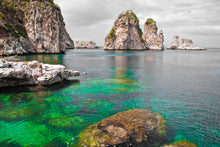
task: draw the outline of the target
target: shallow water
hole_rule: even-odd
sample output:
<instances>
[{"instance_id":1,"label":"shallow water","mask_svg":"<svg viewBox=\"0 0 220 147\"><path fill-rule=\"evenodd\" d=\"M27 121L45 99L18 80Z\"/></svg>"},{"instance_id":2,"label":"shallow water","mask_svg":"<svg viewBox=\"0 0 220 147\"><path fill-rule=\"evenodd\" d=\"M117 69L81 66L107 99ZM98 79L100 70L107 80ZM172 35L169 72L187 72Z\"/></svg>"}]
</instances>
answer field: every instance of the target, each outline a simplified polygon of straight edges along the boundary
<instances>
[{"instance_id":1,"label":"shallow water","mask_svg":"<svg viewBox=\"0 0 220 147\"><path fill-rule=\"evenodd\" d=\"M89 73L79 77L47 87L17 87L0 90L0 146L66 146L70 144L77 144L78 134L85 128L90 125L116 113L130 109L137 108L148 109L161 114L165 117L168 137L164 142L168 144L175 141L184 140L192 142L201 147L215 147L220 146L220 50L212 49L205 51L175 51L171 50L159 51L104 51L100 49L90 50L82 50L68 50L65 55L38 55L18 56L22 61L37 60L45 63L56 64L62 64L71 69Z\"/></svg>"}]
</instances>

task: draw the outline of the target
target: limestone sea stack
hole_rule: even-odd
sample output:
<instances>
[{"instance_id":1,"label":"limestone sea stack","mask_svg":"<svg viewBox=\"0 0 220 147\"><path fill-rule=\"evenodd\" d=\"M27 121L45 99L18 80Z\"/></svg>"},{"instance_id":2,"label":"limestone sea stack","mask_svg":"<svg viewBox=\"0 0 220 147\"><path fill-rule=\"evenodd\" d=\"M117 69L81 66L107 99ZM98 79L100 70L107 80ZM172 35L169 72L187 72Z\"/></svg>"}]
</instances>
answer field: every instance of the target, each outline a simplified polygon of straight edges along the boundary
<instances>
[{"instance_id":1,"label":"limestone sea stack","mask_svg":"<svg viewBox=\"0 0 220 147\"><path fill-rule=\"evenodd\" d=\"M52 65L39 63L38 61L33 61L28 63L20 62L9 62L3 59L0 59L0 88L3 87L7 87L25 85L35 85L39 84L44 85L48 85L56 83L64 80L70 77L78 76L81 74L77 71L74 71L66 69L63 65ZM39 67L41 67L42 71L41 75L35 77L32 75L37 75L39 71Z\"/></svg>"},{"instance_id":2,"label":"limestone sea stack","mask_svg":"<svg viewBox=\"0 0 220 147\"><path fill-rule=\"evenodd\" d=\"M79 49L83 49L90 48L90 49L99 48L94 41L76 41L75 44L75 48Z\"/></svg>"},{"instance_id":3,"label":"limestone sea stack","mask_svg":"<svg viewBox=\"0 0 220 147\"><path fill-rule=\"evenodd\" d=\"M163 50L164 48L163 41L164 43L164 37L163 32L161 29L157 35L158 27L156 25L156 20L155 22L152 18L148 18L145 23L144 28L144 33L143 38L146 42L146 45L147 43L149 49L154 50Z\"/></svg>"},{"instance_id":4,"label":"limestone sea stack","mask_svg":"<svg viewBox=\"0 0 220 147\"><path fill-rule=\"evenodd\" d=\"M74 44L72 40L67 32L65 28L65 24L62 16L61 11L58 5L54 4L53 0L43 0L45 1L37 0L26 1L22 0L1 0L0 7L0 55L13 55L18 54L41 53L64 53L66 48L74 48Z\"/></svg>"},{"instance_id":5,"label":"limestone sea stack","mask_svg":"<svg viewBox=\"0 0 220 147\"><path fill-rule=\"evenodd\" d=\"M134 12L130 10L120 14L114 24L109 34L106 36L104 45L104 49L126 50L132 49L133 50L142 50L146 49L146 47L143 39L142 38L142 31L139 25L139 20Z\"/></svg>"},{"instance_id":6,"label":"limestone sea stack","mask_svg":"<svg viewBox=\"0 0 220 147\"><path fill-rule=\"evenodd\" d=\"M122 146L139 146L134 144L136 144L146 142L151 143L155 143L160 140L162 136L166 133L165 128L165 122L164 118L160 114L152 112L152 111L141 109L131 109L133 110L123 111L125 112L120 112L101 121L96 124L90 126L80 133L79 138L79 146L95 146L99 147L103 146L110 146L108 145L115 146L119 145Z\"/></svg>"},{"instance_id":7,"label":"limestone sea stack","mask_svg":"<svg viewBox=\"0 0 220 147\"><path fill-rule=\"evenodd\" d=\"M205 49L193 44L193 41L190 39L182 39L180 43L179 42L179 38L178 36L174 36L173 39L173 41L168 48L168 49L187 50L207 50Z\"/></svg>"}]
</instances>

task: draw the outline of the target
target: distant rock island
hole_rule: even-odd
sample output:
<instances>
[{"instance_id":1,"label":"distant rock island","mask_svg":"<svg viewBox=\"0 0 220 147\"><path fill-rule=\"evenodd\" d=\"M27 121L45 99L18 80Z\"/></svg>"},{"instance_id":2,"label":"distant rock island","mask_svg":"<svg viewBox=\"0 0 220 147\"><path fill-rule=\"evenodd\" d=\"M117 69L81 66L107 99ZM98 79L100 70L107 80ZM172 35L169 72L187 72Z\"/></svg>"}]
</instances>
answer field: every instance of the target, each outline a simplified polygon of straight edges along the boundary
<instances>
[{"instance_id":1,"label":"distant rock island","mask_svg":"<svg viewBox=\"0 0 220 147\"><path fill-rule=\"evenodd\" d=\"M119 50L117 49L125 50L129 49L136 50L142 50L146 49L145 42L142 38L143 33L139 25L139 20L134 12L130 10L129 10L125 12L124 12L119 15L117 20L115 21L114 25L108 35L106 36L104 45L104 49L114 49Z\"/></svg>"},{"instance_id":2,"label":"distant rock island","mask_svg":"<svg viewBox=\"0 0 220 147\"><path fill-rule=\"evenodd\" d=\"M154 50L163 50L164 48L163 41L164 43L164 37L162 29L161 31L160 29L159 34L157 34L158 28L156 25L156 20L155 22L152 18L148 18L145 23L144 28L144 33L143 38L146 42L146 45L147 43L149 49Z\"/></svg>"},{"instance_id":3,"label":"distant rock island","mask_svg":"<svg viewBox=\"0 0 220 147\"><path fill-rule=\"evenodd\" d=\"M168 48L169 49L179 50L177 49L182 50L207 50L205 49L200 47L193 44L193 41L190 39L182 39L180 44L179 42L179 36L174 36L173 39L173 41Z\"/></svg>"},{"instance_id":4,"label":"distant rock island","mask_svg":"<svg viewBox=\"0 0 220 147\"><path fill-rule=\"evenodd\" d=\"M75 44L75 48L79 49L83 49L90 48L90 49L99 48L94 41L76 41Z\"/></svg>"},{"instance_id":5,"label":"distant rock island","mask_svg":"<svg viewBox=\"0 0 220 147\"><path fill-rule=\"evenodd\" d=\"M65 28L65 23L64 23L60 8L55 4L54 4L53 0L33 0L29 1L19 0L13 1L15 0L1 0L0 7L0 55L30 54L31 53L64 53L66 48L74 48L74 44L72 40L67 32Z\"/></svg>"}]
</instances>

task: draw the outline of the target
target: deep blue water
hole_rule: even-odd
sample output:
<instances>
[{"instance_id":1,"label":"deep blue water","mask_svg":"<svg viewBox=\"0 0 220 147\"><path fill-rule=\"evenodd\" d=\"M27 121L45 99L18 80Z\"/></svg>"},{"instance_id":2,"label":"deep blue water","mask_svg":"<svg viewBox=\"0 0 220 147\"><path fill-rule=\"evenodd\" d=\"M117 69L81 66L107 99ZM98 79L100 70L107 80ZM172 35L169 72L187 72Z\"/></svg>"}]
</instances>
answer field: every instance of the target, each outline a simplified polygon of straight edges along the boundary
<instances>
[{"instance_id":1,"label":"deep blue water","mask_svg":"<svg viewBox=\"0 0 220 147\"><path fill-rule=\"evenodd\" d=\"M41 146L45 145L52 146L57 143L60 146L66 146L70 143L76 144L78 133L90 125L116 113L130 109L137 108L148 109L159 113L165 117L167 130L168 138L165 142L170 143L181 140L190 141L201 147L215 147L220 146L220 49L209 49L206 51L176 51L172 50L158 51L105 51L101 49L77 49L68 51L63 55L36 55L18 56L22 61L37 60L45 63L58 64L62 64L71 69L89 73L76 78L71 78L71 81L60 83L47 87L19 87L1 90L0 97L0 146L26 146L30 145L35 146Z\"/></svg>"}]
</instances>

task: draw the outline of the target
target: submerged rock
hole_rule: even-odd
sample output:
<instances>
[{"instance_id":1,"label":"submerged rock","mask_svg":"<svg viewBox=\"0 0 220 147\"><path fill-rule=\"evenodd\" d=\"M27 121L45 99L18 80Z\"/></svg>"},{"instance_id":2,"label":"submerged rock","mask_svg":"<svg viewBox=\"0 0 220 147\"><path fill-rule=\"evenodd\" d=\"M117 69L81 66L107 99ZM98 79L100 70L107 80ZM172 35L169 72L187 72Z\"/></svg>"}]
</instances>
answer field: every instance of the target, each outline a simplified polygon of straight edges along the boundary
<instances>
[{"instance_id":1,"label":"submerged rock","mask_svg":"<svg viewBox=\"0 0 220 147\"><path fill-rule=\"evenodd\" d=\"M182 39L180 45L179 42L179 38L178 36L174 36L173 39L173 41L168 48L168 49L172 49L187 50L206 50L206 49L199 47L196 45L194 45L192 40L190 39Z\"/></svg>"},{"instance_id":2,"label":"submerged rock","mask_svg":"<svg viewBox=\"0 0 220 147\"><path fill-rule=\"evenodd\" d=\"M78 49L89 48L91 49L95 48L99 48L94 41L76 41L75 43L75 47Z\"/></svg>"},{"instance_id":3,"label":"submerged rock","mask_svg":"<svg viewBox=\"0 0 220 147\"><path fill-rule=\"evenodd\" d=\"M164 145L164 147L198 147L196 145L190 142L184 141L177 141L179 142L175 142L169 145Z\"/></svg>"},{"instance_id":4,"label":"submerged rock","mask_svg":"<svg viewBox=\"0 0 220 147\"><path fill-rule=\"evenodd\" d=\"M119 15L117 20L115 21L114 25L111 30L109 34L106 36L105 40L104 49L125 49L123 50L130 49L136 49L134 50L142 49L140 50L146 49L144 41L142 38L142 30L141 30L139 25L139 21L136 15L133 11L129 10Z\"/></svg>"},{"instance_id":5,"label":"submerged rock","mask_svg":"<svg viewBox=\"0 0 220 147\"><path fill-rule=\"evenodd\" d=\"M158 139L160 136L165 134L165 121L163 117L159 114L148 110L138 109L135 109L127 111L123 112L120 112L101 121L96 124L90 126L80 133L79 138L79 145L82 146L99 146L116 145L128 142L132 140L137 143L148 141L152 141L152 138L155 137Z\"/></svg>"},{"instance_id":6,"label":"submerged rock","mask_svg":"<svg viewBox=\"0 0 220 147\"><path fill-rule=\"evenodd\" d=\"M78 71L74 71L66 69L63 65L52 65L39 63L38 61L33 61L28 63L20 62L9 62L2 59L0 59L0 87L6 87L24 85L33 85L37 84L48 85L58 82L59 82L70 77L77 76L81 75ZM40 65L42 67L42 71L40 75L38 75L39 73L39 69ZM33 75L37 75L35 79Z\"/></svg>"},{"instance_id":7,"label":"submerged rock","mask_svg":"<svg viewBox=\"0 0 220 147\"><path fill-rule=\"evenodd\" d=\"M29 1L18 1L8 0L0 3L0 55L13 55L18 54L41 53L61 53L65 52L65 48L74 48L74 44L72 40L67 32L65 28L65 23L64 23L60 8L51 0L39 1L35 0Z\"/></svg>"},{"instance_id":8,"label":"submerged rock","mask_svg":"<svg viewBox=\"0 0 220 147\"><path fill-rule=\"evenodd\" d=\"M161 29L157 35L157 33L158 29L156 25L156 20L155 22L152 18L148 18L145 23L144 28L144 32L143 39L145 40L147 45L148 45L149 49L156 50L163 50L164 48L163 41L164 43L164 37L163 32Z\"/></svg>"}]
</instances>

